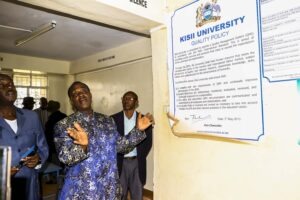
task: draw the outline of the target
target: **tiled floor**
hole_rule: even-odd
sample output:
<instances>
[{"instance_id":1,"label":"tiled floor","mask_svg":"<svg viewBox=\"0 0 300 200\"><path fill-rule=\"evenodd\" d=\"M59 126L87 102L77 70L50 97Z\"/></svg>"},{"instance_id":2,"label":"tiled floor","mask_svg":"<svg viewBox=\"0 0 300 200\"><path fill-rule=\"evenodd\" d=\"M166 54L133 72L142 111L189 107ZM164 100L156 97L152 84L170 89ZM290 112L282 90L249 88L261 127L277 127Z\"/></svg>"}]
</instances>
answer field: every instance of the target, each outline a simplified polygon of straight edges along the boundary
<instances>
[{"instance_id":1,"label":"tiled floor","mask_svg":"<svg viewBox=\"0 0 300 200\"><path fill-rule=\"evenodd\" d=\"M42 182L43 182L42 185L43 200L56 200L57 190L58 192L58 184L47 184L46 181L47 183L47 178L44 178Z\"/></svg>"}]
</instances>

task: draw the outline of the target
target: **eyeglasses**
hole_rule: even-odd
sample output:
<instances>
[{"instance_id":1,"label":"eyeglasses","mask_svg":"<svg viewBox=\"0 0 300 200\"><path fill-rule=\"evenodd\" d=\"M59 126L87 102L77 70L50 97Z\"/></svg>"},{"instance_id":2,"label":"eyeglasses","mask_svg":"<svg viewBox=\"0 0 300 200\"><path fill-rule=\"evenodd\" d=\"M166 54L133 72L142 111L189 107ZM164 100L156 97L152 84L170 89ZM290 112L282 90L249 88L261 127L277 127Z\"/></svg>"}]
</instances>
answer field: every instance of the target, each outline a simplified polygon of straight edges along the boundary
<instances>
[{"instance_id":1,"label":"eyeglasses","mask_svg":"<svg viewBox=\"0 0 300 200\"><path fill-rule=\"evenodd\" d=\"M90 91L86 88L78 88L74 90L71 92L71 97L75 98L82 94L88 94Z\"/></svg>"},{"instance_id":2,"label":"eyeglasses","mask_svg":"<svg viewBox=\"0 0 300 200\"><path fill-rule=\"evenodd\" d=\"M131 97L125 97L120 99L123 101L132 101L137 100L135 98Z\"/></svg>"}]
</instances>

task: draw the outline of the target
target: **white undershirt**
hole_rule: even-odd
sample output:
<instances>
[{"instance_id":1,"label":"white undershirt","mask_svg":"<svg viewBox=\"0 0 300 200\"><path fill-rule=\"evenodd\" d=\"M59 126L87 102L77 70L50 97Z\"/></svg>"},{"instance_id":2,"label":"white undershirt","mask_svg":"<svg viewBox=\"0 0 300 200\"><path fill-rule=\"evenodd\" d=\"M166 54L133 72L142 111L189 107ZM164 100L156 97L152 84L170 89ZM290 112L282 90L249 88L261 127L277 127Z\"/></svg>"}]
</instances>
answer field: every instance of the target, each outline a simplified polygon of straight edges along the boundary
<instances>
[{"instance_id":1,"label":"white undershirt","mask_svg":"<svg viewBox=\"0 0 300 200\"><path fill-rule=\"evenodd\" d=\"M17 123L17 119L13 120L10 120L4 119L9 125L15 133L16 135L18 128Z\"/></svg>"},{"instance_id":2,"label":"white undershirt","mask_svg":"<svg viewBox=\"0 0 300 200\"><path fill-rule=\"evenodd\" d=\"M128 135L131 130L135 127L136 123L136 112L134 112L132 117L129 120L127 117L124 112L124 134L127 135ZM124 157L130 157L137 156L137 150L135 147L132 151L124 155Z\"/></svg>"},{"instance_id":3,"label":"white undershirt","mask_svg":"<svg viewBox=\"0 0 300 200\"><path fill-rule=\"evenodd\" d=\"M18 128L17 123L17 119L13 120L10 120L4 119L9 125L15 133L16 135ZM41 168L42 166L42 164L39 164L35 166L35 170L36 168L37 170Z\"/></svg>"}]
</instances>

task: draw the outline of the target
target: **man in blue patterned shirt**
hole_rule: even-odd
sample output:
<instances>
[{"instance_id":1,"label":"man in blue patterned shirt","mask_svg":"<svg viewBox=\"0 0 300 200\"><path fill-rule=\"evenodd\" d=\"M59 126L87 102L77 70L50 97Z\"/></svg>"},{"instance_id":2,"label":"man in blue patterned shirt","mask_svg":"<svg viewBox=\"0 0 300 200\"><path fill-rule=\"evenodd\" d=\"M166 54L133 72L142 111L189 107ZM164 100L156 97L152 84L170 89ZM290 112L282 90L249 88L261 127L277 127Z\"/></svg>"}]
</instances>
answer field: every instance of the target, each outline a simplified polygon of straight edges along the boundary
<instances>
[{"instance_id":1,"label":"man in blue patterned shirt","mask_svg":"<svg viewBox=\"0 0 300 200\"><path fill-rule=\"evenodd\" d=\"M144 116L139 115L137 124L128 135L121 137L117 130L116 126L113 119L105 115L93 111L92 106L92 95L89 88L86 84L76 81L69 87L68 94L71 104L76 112L56 124L54 140L58 154L59 160L66 165L66 173L63 186L59 194L58 199L65 200L74 200L79 199L90 200L117 200L121 199L121 190L118 173L117 164L117 152L130 152L135 146L146 138L144 130L152 124L153 120L152 115L148 113Z\"/></svg>"}]
</instances>

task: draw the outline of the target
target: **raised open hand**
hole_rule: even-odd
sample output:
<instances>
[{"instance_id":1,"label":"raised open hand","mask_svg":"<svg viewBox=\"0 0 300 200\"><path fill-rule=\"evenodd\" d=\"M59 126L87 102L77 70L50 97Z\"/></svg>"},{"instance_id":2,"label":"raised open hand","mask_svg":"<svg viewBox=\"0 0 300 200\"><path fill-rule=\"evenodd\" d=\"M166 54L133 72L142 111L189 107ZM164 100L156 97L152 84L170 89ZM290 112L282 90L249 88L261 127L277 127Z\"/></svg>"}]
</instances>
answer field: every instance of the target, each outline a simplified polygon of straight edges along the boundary
<instances>
[{"instance_id":1,"label":"raised open hand","mask_svg":"<svg viewBox=\"0 0 300 200\"><path fill-rule=\"evenodd\" d=\"M137 126L137 128L142 131L143 131L151 125L154 125L155 124L154 119L152 115L153 114L148 113L143 116L142 115L140 112L138 115Z\"/></svg>"},{"instance_id":2,"label":"raised open hand","mask_svg":"<svg viewBox=\"0 0 300 200\"><path fill-rule=\"evenodd\" d=\"M74 124L74 128L69 128L67 129L68 135L72 138L74 143L77 144L85 146L88 145L88 136L87 134L81 126L76 122Z\"/></svg>"}]
</instances>

